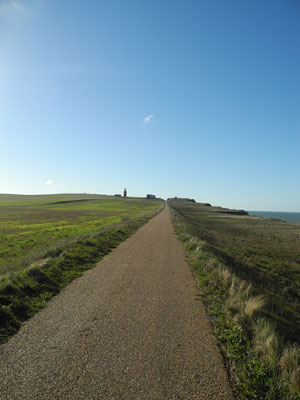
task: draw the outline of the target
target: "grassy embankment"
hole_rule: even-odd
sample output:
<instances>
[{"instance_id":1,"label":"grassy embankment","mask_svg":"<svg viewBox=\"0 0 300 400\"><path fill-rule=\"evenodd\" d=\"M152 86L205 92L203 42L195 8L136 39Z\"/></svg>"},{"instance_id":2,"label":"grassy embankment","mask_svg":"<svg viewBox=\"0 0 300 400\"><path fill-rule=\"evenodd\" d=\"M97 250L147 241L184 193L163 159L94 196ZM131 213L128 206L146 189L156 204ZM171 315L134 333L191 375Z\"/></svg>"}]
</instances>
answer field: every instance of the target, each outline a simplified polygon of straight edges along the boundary
<instances>
[{"instance_id":1,"label":"grassy embankment","mask_svg":"<svg viewBox=\"0 0 300 400\"><path fill-rule=\"evenodd\" d=\"M300 319L299 295L300 291L300 225L271 219L264 219L240 214L236 211L178 199L170 199L169 204L174 211L174 221L176 232L184 243L192 266L196 269L203 296L232 374L235 380L239 398L244 399L300 399L300 367L299 363Z\"/></svg>"},{"instance_id":2,"label":"grassy embankment","mask_svg":"<svg viewBox=\"0 0 300 400\"><path fill-rule=\"evenodd\" d=\"M156 213L163 204L161 200L152 200L81 194L68 194L64 195L27 196L7 195L0 195L0 342L4 342L19 329L21 323L27 319L44 306L49 299L75 278L81 275L85 270L90 268L114 247L133 233Z\"/></svg>"}]
</instances>

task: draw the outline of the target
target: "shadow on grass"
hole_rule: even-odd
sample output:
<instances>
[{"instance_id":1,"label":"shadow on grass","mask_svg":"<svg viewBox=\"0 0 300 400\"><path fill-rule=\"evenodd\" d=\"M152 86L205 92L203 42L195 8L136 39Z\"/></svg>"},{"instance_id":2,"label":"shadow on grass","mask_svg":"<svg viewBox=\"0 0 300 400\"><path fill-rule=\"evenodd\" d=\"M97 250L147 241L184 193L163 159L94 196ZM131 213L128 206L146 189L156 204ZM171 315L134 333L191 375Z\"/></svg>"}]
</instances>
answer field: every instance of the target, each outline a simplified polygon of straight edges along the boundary
<instances>
[{"instance_id":1,"label":"shadow on grass","mask_svg":"<svg viewBox=\"0 0 300 400\"><path fill-rule=\"evenodd\" d=\"M97 262L119 244L134 233L144 224L161 211L162 207L142 217L130 220L126 220L116 226L85 236L67 248L58 248L50 250L46 255L46 259L33 263L30 267L12 275L1 282L0 287L0 343L6 342L11 336L17 332L22 323L34 315L37 311L46 306L47 302L63 288L74 279L82 275L84 271L94 267Z\"/></svg>"}]
</instances>

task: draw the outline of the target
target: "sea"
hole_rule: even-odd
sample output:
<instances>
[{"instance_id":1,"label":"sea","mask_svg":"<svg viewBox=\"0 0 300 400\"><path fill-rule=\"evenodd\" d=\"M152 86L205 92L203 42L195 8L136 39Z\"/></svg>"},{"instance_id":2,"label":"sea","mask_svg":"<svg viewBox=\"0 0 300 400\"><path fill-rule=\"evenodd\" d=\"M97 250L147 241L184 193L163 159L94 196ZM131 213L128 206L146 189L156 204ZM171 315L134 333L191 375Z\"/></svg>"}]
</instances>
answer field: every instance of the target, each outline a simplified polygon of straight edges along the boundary
<instances>
[{"instance_id":1,"label":"sea","mask_svg":"<svg viewBox=\"0 0 300 400\"><path fill-rule=\"evenodd\" d=\"M259 211L246 211L250 214L248 215L253 215L271 218L269 217L278 218L287 221L287 222L300 223L300 212L287 212Z\"/></svg>"}]
</instances>

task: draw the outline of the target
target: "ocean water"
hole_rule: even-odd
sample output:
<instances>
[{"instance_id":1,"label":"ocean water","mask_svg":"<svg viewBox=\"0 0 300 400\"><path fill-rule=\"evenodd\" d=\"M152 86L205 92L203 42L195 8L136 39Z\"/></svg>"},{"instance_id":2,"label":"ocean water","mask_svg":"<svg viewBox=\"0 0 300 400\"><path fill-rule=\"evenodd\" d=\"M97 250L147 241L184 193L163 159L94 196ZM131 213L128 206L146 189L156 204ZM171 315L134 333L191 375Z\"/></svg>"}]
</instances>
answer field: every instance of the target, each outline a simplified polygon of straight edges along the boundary
<instances>
[{"instance_id":1,"label":"ocean water","mask_svg":"<svg viewBox=\"0 0 300 400\"><path fill-rule=\"evenodd\" d=\"M250 214L248 215L253 215L265 217L269 217L279 218L284 220L288 222L300 223L300 212L281 212L263 211L246 211Z\"/></svg>"}]
</instances>

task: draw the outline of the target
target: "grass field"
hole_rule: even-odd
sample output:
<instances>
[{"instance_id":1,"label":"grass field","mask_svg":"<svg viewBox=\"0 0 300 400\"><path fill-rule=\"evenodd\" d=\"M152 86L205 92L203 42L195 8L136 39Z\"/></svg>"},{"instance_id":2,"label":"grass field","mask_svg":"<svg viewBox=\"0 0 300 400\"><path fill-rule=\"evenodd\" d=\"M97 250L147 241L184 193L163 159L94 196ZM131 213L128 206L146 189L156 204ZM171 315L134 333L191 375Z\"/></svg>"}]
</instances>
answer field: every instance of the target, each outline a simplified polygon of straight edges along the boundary
<instances>
[{"instance_id":1,"label":"grass field","mask_svg":"<svg viewBox=\"0 0 300 400\"><path fill-rule=\"evenodd\" d=\"M300 306L299 302L300 292L300 224L287 223L279 220L263 219L258 217L232 214L229 210L186 201L172 200L170 204L184 219L188 224L189 232L205 242L206 249L228 266L238 277L252 284L256 292L265 294L268 298L268 304L264 311L274 322L281 333L290 340L300 341Z\"/></svg>"},{"instance_id":2,"label":"grass field","mask_svg":"<svg viewBox=\"0 0 300 400\"><path fill-rule=\"evenodd\" d=\"M238 391L238 398L244 399L279 400L300 399L300 307L299 303L300 285L300 224L287 223L283 221L244 215L242 211L225 209L182 199L171 199L167 202L173 210L173 218L175 229L185 246L191 265L197 272L198 280L207 308L215 327L215 331L227 360Z\"/></svg>"},{"instance_id":3,"label":"grass field","mask_svg":"<svg viewBox=\"0 0 300 400\"><path fill-rule=\"evenodd\" d=\"M123 198L84 194L75 194L34 196L0 195L0 276L18 270L43 257L45 253L59 244L71 242L83 235L89 234L98 230L129 219L139 217L157 207L159 201L133 198Z\"/></svg>"},{"instance_id":4,"label":"grass field","mask_svg":"<svg viewBox=\"0 0 300 400\"><path fill-rule=\"evenodd\" d=\"M29 196L0 195L0 342L4 342L19 329L22 323L40 309L45 306L47 301L75 278L79 277L85 270L93 267L101 258L133 233L159 211L163 205L162 200L154 200L83 194L65 194L61 195Z\"/></svg>"}]
</instances>

